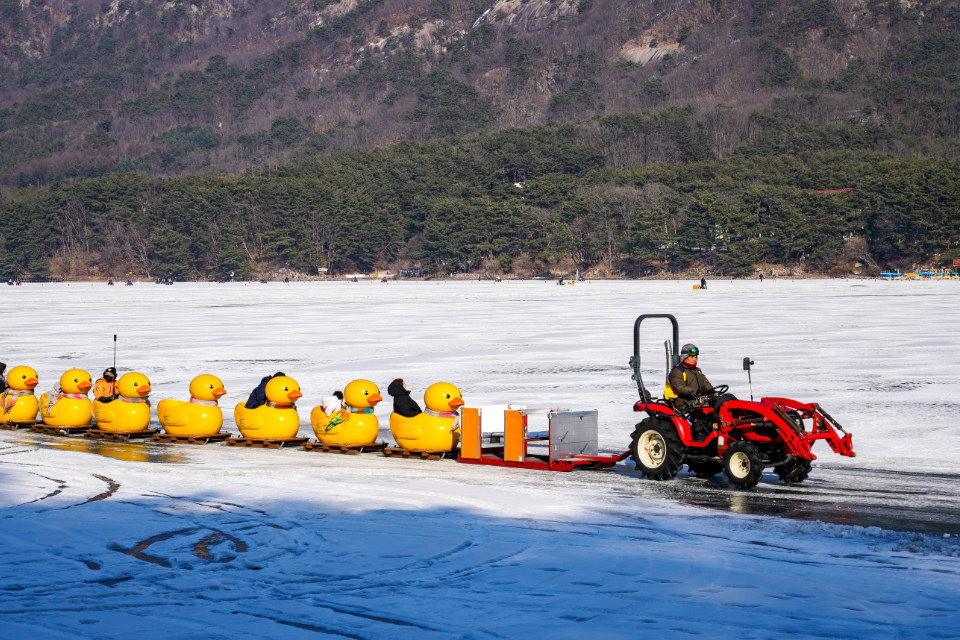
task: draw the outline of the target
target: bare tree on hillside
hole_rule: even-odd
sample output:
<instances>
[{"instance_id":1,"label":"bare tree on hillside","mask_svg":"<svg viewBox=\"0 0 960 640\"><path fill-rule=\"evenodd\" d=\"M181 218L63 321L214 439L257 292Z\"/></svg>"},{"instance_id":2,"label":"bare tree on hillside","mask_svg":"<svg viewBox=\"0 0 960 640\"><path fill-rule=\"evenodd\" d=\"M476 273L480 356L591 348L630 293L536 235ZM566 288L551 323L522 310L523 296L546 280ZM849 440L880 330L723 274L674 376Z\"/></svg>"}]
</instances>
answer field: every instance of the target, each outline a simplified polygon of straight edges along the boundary
<instances>
[{"instance_id":1,"label":"bare tree on hillside","mask_svg":"<svg viewBox=\"0 0 960 640\"><path fill-rule=\"evenodd\" d=\"M89 216L85 204L79 196L75 195L69 198L62 210L60 217L61 225L60 234L63 244L63 249L71 252L78 251L82 253L89 252L88 232Z\"/></svg>"}]
</instances>

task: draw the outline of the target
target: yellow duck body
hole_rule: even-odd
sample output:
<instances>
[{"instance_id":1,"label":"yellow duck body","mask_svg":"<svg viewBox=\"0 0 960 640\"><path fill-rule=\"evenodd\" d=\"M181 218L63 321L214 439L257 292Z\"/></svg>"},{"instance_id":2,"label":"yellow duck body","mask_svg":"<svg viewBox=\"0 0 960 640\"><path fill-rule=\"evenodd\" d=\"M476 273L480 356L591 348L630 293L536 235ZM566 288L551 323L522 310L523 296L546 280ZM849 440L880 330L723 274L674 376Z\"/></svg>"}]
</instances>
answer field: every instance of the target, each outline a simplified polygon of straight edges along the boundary
<instances>
[{"instance_id":1,"label":"yellow duck body","mask_svg":"<svg viewBox=\"0 0 960 640\"><path fill-rule=\"evenodd\" d=\"M0 422L30 422L36 420L39 406L34 390L38 383L38 373L29 366L16 366L11 369L6 378L8 388L0 397Z\"/></svg>"},{"instance_id":2,"label":"yellow duck body","mask_svg":"<svg viewBox=\"0 0 960 640\"><path fill-rule=\"evenodd\" d=\"M98 429L103 431L120 432L132 432L146 430L150 422L151 412L149 401L147 397L150 391L150 381L144 374L136 372L129 372L120 377L117 384L118 398L107 403L97 401L93 403L93 417Z\"/></svg>"},{"instance_id":3,"label":"yellow duck body","mask_svg":"<svg viewBox=\"0 0 960 640\"><path fill-rule=\"evenodd\" d=\"M378 386L369 380L358 379L351 382L344 388L344 402L346 406L343 412L336 412L328 417L322 406L314 407L311 413L311 425L318 441L329 444L339 444L360 445L374 443L379 433L379 421L373 413L373 407L382 400ZM335 419L339 414L343 420L339 422Z\"/></svg>"},{"instance_id":4,"label":"yellow duck body","mask_svg":"<svg viewBox=\"0 0 960 640\"><path fill-rule=\"evenodd\" d=\"M237 404L234 413L235 420L242 435L249 438L274 439L283 439L296 437L299 430L299 417L294 402L302 396L298 383L288 376L277 376L268 381L265 392L268 403L253 409L247 409L244 402Z\"/></svg>"},{"instance_id":5,"label":"yellow duck body","mask_svg":"<svg viewBox=\"0 0 960 640\"><path fill-rule=\"evenodd\" d=\"M464 403L459 390L452 384L441 382L429 386L424 395L424 400L427 410L411 418L391 412L390 421L391 432L399 447L414 450L450 451L458 445L460 437L459 424L459 416L455 413Z\"/></svg>"},{"instance_id":6,"label":"yellow duck body","mask_svg":"<svg viewBox=\"0 0 960 640\"><path fill-rule=\"evenodd\" d=\"M189 386L191 401L182 401L171 399L161 400L157 406L157 416L166 433L173 435L212 435L219 432L223 423L223 414L218 404L219 398L226 394L221 380L210 374L202 374L192 380Z\"/></svg>"},{"instance_id":7,"label":"yellow duck body","mask_svg":"<svg viewBox=\"0 0 960 640\"><path fill-rule=\"evenodd\" d=\"M39 399L41 419L45 425L56 426L85 426L91 424L92 414L92 403L87 395L92 386L92 377L88 372L78 369L67 370L61 377L59 382L60 392L56 397L50 398L46 392Z\"/></svg>"}]
</instances>

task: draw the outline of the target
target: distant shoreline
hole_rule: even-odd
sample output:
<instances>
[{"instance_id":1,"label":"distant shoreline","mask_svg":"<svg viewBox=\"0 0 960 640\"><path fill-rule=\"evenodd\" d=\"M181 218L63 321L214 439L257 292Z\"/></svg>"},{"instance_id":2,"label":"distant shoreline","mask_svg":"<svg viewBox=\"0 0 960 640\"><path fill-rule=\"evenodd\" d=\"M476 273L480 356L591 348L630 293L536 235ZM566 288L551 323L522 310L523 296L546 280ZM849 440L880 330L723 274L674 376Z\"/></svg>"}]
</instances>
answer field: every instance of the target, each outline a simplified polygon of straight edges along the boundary
<instances>
[{"instance_id":1,"label":"distant shoreline","mask_svg":"<svg viewBox=\"0 0 960 640\"><path fill-rule=\"evenodd\" d=\"M438 277L410 278L383 278L375 276L357 277L356 282L390 283L395 282L463 282L478 281L487 283L508 282L532 282L536 281L549 282L581 283L595 281L606 282L651 281L649 282L688 281L698 284L702 276L668 275L633 277L588 277L578 280L571 276L533 277L501 276L484 276L479 278L475 275L453 275ZM279 283L283 284L353 282L351 276L322 278L299 278L286 280L273 278L258 279L210 280L173 280L169 284L256 284ZM129 279L131 285L127 285L128 280L113 280L113 285L109 285L110 279L51 279L42 280L21 280L19 284L100 284L121 287L134 285L167 284L149 279ZM764 276L762 280L887 280L878 276L851 275L845 276L806 273L802 275L778 275ZM711 276L705 278L708 283L720 281L761 281L759 276L748 277L732 276Z\"/></svg>"}]
</instances>

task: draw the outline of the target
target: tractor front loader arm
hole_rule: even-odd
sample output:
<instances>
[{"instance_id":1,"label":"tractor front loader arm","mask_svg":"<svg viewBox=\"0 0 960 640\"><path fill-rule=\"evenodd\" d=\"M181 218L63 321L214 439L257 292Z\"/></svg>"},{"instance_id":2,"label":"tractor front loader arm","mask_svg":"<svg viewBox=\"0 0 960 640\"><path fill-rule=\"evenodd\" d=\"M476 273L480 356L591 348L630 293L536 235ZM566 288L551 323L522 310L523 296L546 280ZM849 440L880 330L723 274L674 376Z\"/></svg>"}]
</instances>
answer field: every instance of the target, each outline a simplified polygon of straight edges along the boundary
<instances>
[{"instance_id":1,"label":"tractor front loader arm","mask_svg":"<svg viewBox=\"0 0 960 640\"><path fill-rule=\"evenodd\" d=\"M801 427L784 414L783 410L771 403L736 400L728 400L720 405L718 412L725 432L733 439L761 442L783 441L785 452L801 459L813 460L817 457L810 451L810 443L805 438ZM771 429L776 429L776 435L772 434Z\"/></svg>"},{"instance_id":2,"label":"tractor front loader arm","mask_svg":"<svg viewBox=\"0 0 960 640\"><path fill-rule=\"evenodd\" d=\"M764 397L761 401L773 404L786 412L792 411L798 413L802 419L810 419L812 423L812 430L804 432L803 437L811 443L816 440L824 440L837 454L849 457L855 457L856 455L852 448L852 434L846 432L838 422L817 403L802 403L792 399L775 397Z\"/></svg>"}]
</instances>

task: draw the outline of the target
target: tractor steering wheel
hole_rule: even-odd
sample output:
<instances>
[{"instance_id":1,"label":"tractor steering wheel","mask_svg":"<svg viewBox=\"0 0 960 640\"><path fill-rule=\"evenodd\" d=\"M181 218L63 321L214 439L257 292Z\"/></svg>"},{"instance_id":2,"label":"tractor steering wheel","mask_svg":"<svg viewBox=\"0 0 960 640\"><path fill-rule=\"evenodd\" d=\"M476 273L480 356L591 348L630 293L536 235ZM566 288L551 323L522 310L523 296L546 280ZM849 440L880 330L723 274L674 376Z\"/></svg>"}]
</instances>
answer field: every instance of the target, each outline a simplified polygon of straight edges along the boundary
<instances>
[{"instance_id":1,"label":"tractor steering wheel","mask_svg":"<svg viewBox=\"0 0 960 640\"><path fill-rule=\"evenodd\" d=\"M727 393L729 389L729 385L718 385L713 388L710 395L721 396Z\"/></svg>"}]
</instances>

